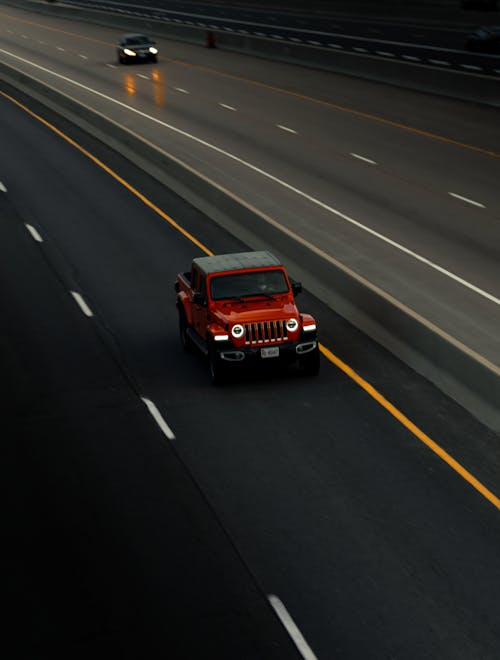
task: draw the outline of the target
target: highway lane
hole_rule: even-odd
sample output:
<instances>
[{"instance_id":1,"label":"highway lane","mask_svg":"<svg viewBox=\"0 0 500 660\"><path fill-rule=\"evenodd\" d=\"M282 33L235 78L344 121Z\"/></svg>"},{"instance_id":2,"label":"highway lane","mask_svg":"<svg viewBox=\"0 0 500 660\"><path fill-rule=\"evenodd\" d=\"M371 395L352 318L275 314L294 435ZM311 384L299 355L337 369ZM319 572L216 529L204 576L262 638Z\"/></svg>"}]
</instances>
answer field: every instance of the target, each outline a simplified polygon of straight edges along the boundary
<instances>
[{"instance_id":1,"label":"highway lane","mask_svg":"<svg viewBox=\"0 0 500 660\"><path fill-rule=\"evenodd\" d=\"M112 31L37 17L25 23L26 15L10 9L5 13L3 58L102 111L183 160L285 226L332 255L497 366L500 353L497 330L500 320L498 307L499 211L497 189L500 139L496 111L318 72L269 63L263 72L261 64L247 58L196 49L186 45L161 43L164 60L156 67L116 67L113 62Z\"/></svg>"},{"instance_id":2,"label":"highway lane","mask_svg":"<svg viewBox=\"0 0 500 660\"><path fill-rule=\"evenodd\" d=\"M0 229L2 252L0 263L0 351L3 383L1 405L2 481L5 491L2 531L4 567L4 592L9 611L5 618L4 642L11 658L43 658L69 654L72 658L99 657L106 653L113 657L163 657L166 652L174 658L215 657L238 658L300 657L207 502L141 400L135 379L124 367L111 328L97 322L79 285L86 266L93 270L92 250L85 264L67 262L56 233L51 235L46 218L56 210L50 201L59 196L66 209L57 219L70 228L91 218L87 204L78 212L80 200L90 201L93 192L79 186L66 188L70 178L58 175L59 166L80 169L73 153L64 155L56 137L37 135L38 127L11 104L1 101L0 143L13 168L4 173L0 199ZM43 157L44 148L64 159L55 163ZM103 216L97 213L92 231L98 230ZM48 195L42 203L37 193Z\"/></svg>"},{"instance_id":3,"label":"highway lane","mask_svg":"<svg viewBox=\"0 0 500 660\"><path fill-rule=\"evenodd\" d=\"M164 516L191 518L178 490L179 505L169 507L171 485L177 484L176 459L156 429L149 427L129 384L155 402L175 434L175 449L222 522L264 593L278 593L319 658L495 658L500 648L498 632L499 540L498 511L352 382L325 361L319 379L311 381L289 375L243 379L226 388L212 388L204 361L179 349L172 279L200 251L101 169L2 97L0 127L10 170L2 176L15 217L14 227L2 224L12 249L5 264L11 272L24 254L31 258L22 271L26 287L37 283L36 296L28 298L15 279L3 288L12 321L11 335L25 347L33 335L33 316L43 316L38 306L50 310L48 331L34 335L42 354L55 356L51 372L29 360L15 366L14 392L26 392L40 406L39 392L53 376L56 386L40 417L26 419L23 444L33 452L30 460L57 473L55 492L49 491L49 505L60 506L63 493L77 500L78 530L67 516L54 527L78 543L81 537L97 539L110 524L103 562L99 562L101 544L91 542L91 577L81 576L82 587L101 603L123 575L110 560L125 553L127 585L135 584L133 613L153 618L139 630L157 630L171 585L161 566L167 566L173 538L161 531ZM422 379L347 324L306 292L299 303L320 319L321 338L373 382L491 489L498 489L500 466L497 438ZM42 113L217 252L241 249L243 245L129 163L36 105ZM59 280L55 285L36 243L21 223L28 222L54 247L43 254ZM77 287L96 316L86 319L67 292L67 284ZM131 600L124 599L114 629L123 630ZM21 406L8 411L18 424L27 410ZM199 610L182 630L197 631ZM49 424L47 445L38 442L45 423ZM23 388L19 384L34 370L37 379ZM49 423L64 410L62 429ZM72 397L72 381L78 389L78 407ZM113 397L103 405L99 391ZM146 578L136 573L147 566ZM181 584L176 594L184 603ZM48 556L52 545L45 535Z\"/></svg>"}]
</instances>

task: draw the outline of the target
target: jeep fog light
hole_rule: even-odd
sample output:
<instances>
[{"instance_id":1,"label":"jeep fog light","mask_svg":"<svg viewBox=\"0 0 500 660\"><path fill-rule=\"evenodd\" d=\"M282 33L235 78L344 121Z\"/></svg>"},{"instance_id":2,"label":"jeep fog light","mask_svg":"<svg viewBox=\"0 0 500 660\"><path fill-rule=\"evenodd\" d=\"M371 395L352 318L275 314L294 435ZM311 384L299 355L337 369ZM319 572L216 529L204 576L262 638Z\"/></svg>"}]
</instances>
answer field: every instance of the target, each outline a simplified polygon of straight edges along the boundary
<instances>
[{"instance_id":1,"label":"jeep fog light","mask_svg":"<svg viewBox=\"0 0 500 660\"><path fill-rule=\"evenodd\" d=\"M303 326L303 331L306 332L315 331L316 329L316 324L312 323Z\"/></svg>"},{"instance_id":2,"label":"jeep fog light","mask_svg":"<svg viewBox=\"0 0 500 660\"><path fill-rule=\"evenodd\" d=\"M288 331L293 332L298 329L298 322L295 318L291 318L286 322L286 326Z\"/></svg>"},{"instance_id":3,"label":"jeep fog light","mask_svg":"<svg viewBox=\"0 0 500 660\"><path fill-rule=\"evenodd\" d=\"M237 324L232 327L231 332L232 336L235 338L239 338L243 336L244 332L244 328L241 324Z\"/></svg>"}]
</instances>

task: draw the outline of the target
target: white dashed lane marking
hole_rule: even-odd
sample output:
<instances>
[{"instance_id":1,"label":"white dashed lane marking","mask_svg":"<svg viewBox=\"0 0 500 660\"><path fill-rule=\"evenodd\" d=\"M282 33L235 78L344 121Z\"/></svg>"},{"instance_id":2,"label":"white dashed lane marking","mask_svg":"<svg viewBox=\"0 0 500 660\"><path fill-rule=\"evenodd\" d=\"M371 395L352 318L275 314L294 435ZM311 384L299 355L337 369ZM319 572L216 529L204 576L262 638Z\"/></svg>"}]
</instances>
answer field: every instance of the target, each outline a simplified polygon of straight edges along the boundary
<instances>
[{"instance_id":1,"label":"white dashed lane marking","mask_svg":"<svg viewBox=\"0 0 500 660\"><path fill-rule=\"evenodd\" d=\"M79 57L85 60L88 60L88 57L86 55L80 54L79 53Z\"/></svg>"},{"instance_id":2,"label":"white dashed lane marking","mask_svg":"<svg viewBox=\"0 0 500 660\"><path fill-rule=\"evenodd\" d=\"M0 181L0 192L2 192L6 193L7 191L7 189L5 185Z\"/></svg>"},{"instance_id":3,"label":"white dashed lane marking","mask_svg":"<svg viewBox=\"0 0 500 660\"><path fill-rule=\"evenodd\" d=\"M483 69L484 68L475 65L461 64L460 66L465 69L472 71L482 71Z\"/></svg>"},{"instance_id":4,"label":"white dashed lane marking","mask_svg":"<svg viewBox=\"0 0 500 660\"><path fill-rule=\"evenodd\" d=\"M355 158L370 164L376 165L377 164L376 161L374 161L368 158L355 153L350 153L351 156Z\"/></svg>"},{"instance_id":5,"label":"white dashed lane marking","mask_svg":"<svg viewBox=\"0 0 500 660\"><path fill-rule=\"evenodd\" d=\"M88 317L93 317L93 313L92 311L88 306L82 296L78 292L70 291L71 294L77 303L84 314Z\"/></svg>"},{"instance_id":6,"label":"white dashed lane marking","mask_svg":"<svg viewBox=\"0 0 500 660\"><path fill-rule=\"evenodd\" d=\"M457 199L465 202L480 208L486 208L485 205L479 202L470 199L452 192L449 192L449 195Z\"/></svg>"},{"instance_id":7,"label":"white dashed lane marking","mask_svg":"<svg viewBox=\"0 0 500 660\"><path fill-rule=\"evenodd\" d=\"M297 134L297 131L286 126L282 125L276 125L278 128L282 130L293 134Z\"/></svg>"},{"instance_id":8,"label":"white dashed lane marking","mask_svg":"<svg viewBox=\"0 0 500 660\"><path fill-rule=\"evenodd\" d=\"M275 612L304 660L317 660L317 657L312 650L303 636L301 632L288 612L281 600L275 594L269 594L268 599Z\"/></svg>"},{"instance_id":9,"label":"white dashed lane marking","mask_svg":"<svg viewBox=\"0 0 500 660\"><path fill-rule=\"evenodd\" d=\"M151 400L141 397L141 399L147 407L151 415L154 419L163 433L170 440L175 440L175 435L172 430L164 419L156 406Z\"/></svg>"},{"instance_id":10,"label":"white dashed lane marking","mask_svg":"<svg viewBox=\"0 0 500 660\"><path fill-rule=\"evenodd\" d=\"M189 94L190 92L182 88L176 87L174 87L174 90L184 94Z\"/></svg>"},{"instance_id":11,"label":"white dashed lane marking","mask_svg":"<svg viewBox=\"0 0 500 660\"><path fill-rule=\"evenodd\" d=\"M236 108L233 108L235 107L223 103L219 103L218 105L223 108L230 111L236 112Z\"/></svg>"},{"instance_id":12,"label":"white dashed lane marking","mask_svg":"<svg viewBox=\"0 0 500 660\"><path fill-rule=\"evenodd\" d=\"M25 223L25 225L34 240L42 244L43 240L42 238L38 232L34 227L30 225Z\"/></svg>"},{"instance_id":13,"label":"white dashed lane marking","mask_svg":"<svg viewBox=\"0 0 500 660\"><path fill-rule=\"evenodd\" d=\"M387 57L395 57L395 54L387 51L376 51L376 54Z\"/></svg>"},{"instance_id":14,"label":"white dashed lane marking","mask_svg":"<svg viewBox=\"0 0 500 660\"><path fill-rule=\"evenodd\" d=\"M433 59L429 59L430 64L434 64L442 66L450 66L450 62L446 61Z\"/></svg>"},{"instance_id":15,"label":"white dashed lane marking","mask_svg":"<svg viewBox=\"0 0 500 660\"><path fill-rule=\"evenodd\" d=\"M149 76L142 74L137 74L138 77L146 80L150 80Z\"/></svg>"}]
</instances>

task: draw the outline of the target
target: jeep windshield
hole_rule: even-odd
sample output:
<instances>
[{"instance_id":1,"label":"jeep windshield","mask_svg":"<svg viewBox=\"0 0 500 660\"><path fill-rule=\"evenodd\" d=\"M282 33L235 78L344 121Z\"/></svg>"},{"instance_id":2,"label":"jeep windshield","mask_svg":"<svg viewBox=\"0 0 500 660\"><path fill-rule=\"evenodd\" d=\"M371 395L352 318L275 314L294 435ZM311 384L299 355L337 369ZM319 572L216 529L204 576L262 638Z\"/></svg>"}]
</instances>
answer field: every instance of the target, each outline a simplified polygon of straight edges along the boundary
<instances>
[{"instance_id":1,"label":"jeep windshield","mask_svg":"<svg viewBox=\"0 0 500 660\"><path fill-rule=\"evenodd\" d=\"M216 276L211 279L210 292L212 300L241 299L258 296L271 297L275 294L281 294L288 293L289 289L287 280L282 270L266 270L264 271L252 271L244 273L222 275Z\"/></svg>"}]
</instances>

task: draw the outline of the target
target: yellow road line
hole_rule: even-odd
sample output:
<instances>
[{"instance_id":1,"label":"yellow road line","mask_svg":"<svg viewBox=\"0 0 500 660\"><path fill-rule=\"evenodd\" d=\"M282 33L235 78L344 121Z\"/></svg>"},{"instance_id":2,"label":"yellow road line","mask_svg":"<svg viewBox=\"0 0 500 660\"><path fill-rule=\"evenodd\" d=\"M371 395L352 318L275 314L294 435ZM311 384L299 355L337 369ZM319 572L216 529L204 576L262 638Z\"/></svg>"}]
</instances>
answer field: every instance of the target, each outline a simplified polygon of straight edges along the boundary
<instances>
[{"instance_id":1,"label":"yellow road line","mask_svg":"<svg viewBox=\"0 0 500 660\"><path fill-rule=\"evenodd\" d=\"M170 216L152 202L110 168L80 145L53 125L32 111L24 105L6 93L0 90L0 94L22 109L31 116L39 121L79 151L96 164L127 189L151 209L170 224L174 228L187 238L209 256L214 255L207 247L182 227Z\"/></svg>"},{"instance_id":2,"label":"yellow road line","mask_svg":"<svg viewBox=\"0 0 500 660\"><path fill-rule=\"evenodd\" d=\"M486 155L495 158L500 158L500 153L456 140L394 121L375 115L337 104L332 102L319 99L303 94L251 79L217 70L203 65L197 65L173 58L163 57L164 61L173 63L187 68L238 81L311 103L329 108L340 112L388 126L447 144ZM0 15L24 23L77 38L109 46L116 46L104 41L55 28L49 27L35 22L17 18L0 12Z\"/></svg>"},{"instance_id":3,"label":"yellow road line","mask_svg":"<svg viewBox=\"0 0 500 660\"><path fill-rule=\"evenodd\" d=\"M398 421L446 463L465 480L469 483L491 503L500 511L500 499L497 497L450 455L410 420L369 383L350 367L327 348L320 344L320 349L322 353L329 361L335 365L372 397L378 403L384 408Z\"/></svg>"},{"instance_id":4,"label":"yellow road line","mask_svg":"<svg viewBox=\"0 0 500 660\"><path fill-rule=\"evenodd\" d=\"M319 99L297 92L295 92L269 84L220 71L201 65L195 65L171 58L165 58L166 60L189 68L196 69L209 73L247 83L295 98L315 104L330 108L338 111L405 131L461 148L473 151L495 158L500 158L500 153L489 150L462 142L397 122L375 115L343 106L329 101Z\"/></svg>"},{"instance_id":5,"label":"yellow road line","mask_svg":"<svg viewBox=\"0 0 500 660\"><path fill-rule=\"evenodd\" d=\"M321 353L367 393L418 439L422 442L493 505L500 510L500 499L497 497L450 455L410 420L369 383L326 347L320 344ZM6 98L51 130L74 147L111 176L184 236L208 255L215 254L190 233L183 228L179 224L105 164L52 124L6 93L0 90L0 95Z\"/></svg>"}]
</instances>

